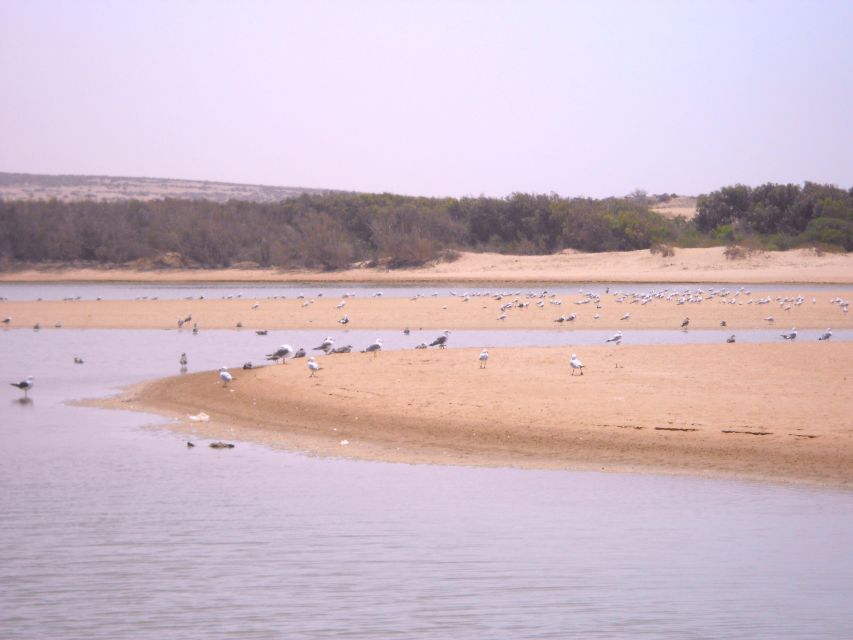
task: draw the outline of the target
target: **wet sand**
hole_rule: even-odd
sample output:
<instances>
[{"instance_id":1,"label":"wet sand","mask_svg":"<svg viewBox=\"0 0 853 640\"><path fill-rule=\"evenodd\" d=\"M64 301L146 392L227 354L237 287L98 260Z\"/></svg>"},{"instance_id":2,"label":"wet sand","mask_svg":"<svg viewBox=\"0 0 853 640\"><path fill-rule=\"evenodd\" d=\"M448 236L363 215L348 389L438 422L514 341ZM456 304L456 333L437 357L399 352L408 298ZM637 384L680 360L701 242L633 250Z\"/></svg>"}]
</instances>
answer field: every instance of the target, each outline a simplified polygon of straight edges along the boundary
<instances>
[{"instance_id":1,"label":"wet sand","mask_svg":"<svg viewBox=\"0 0 853 640\"><path fill-rule=\"evenodd\" d=\"M339 355L319 358L323 369L312 380L303 360L246 371L233 370L235 380L225 389L212 371L155 381L129 392L113 406L157 411L184 418L181 427L205 437L247 439L315 454L402 462L669 473L853 488L853 385L849 379L853 343L816 342L763 345L604 346L586 347L580 355L586 366L585 375L570 376L568 349L512 348L492 350L487 369L479 370L478 350L438 350ZM209 413L211 423L189 423L187 414Z\"/></svg>"}]
</instances>

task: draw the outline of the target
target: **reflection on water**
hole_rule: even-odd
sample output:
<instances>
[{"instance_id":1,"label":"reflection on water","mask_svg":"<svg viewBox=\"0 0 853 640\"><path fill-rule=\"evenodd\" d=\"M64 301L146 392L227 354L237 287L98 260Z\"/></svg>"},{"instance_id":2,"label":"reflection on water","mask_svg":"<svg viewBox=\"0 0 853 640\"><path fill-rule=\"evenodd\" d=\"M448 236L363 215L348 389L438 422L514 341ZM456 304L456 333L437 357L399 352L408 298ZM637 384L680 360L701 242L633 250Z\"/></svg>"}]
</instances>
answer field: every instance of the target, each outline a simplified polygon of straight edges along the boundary
<instances>
[{"instance_id":1,"label":"reflection on water","mask_svg":"<svg viewBox=\"0 0 853 640\"><path fill-rule=\"evenodd\" d=\"M401 465L315 459L240 442L234 450L186 447L180 434L139 426L159 422L158 417L66 405L68 399L102 395L118 386L177 372L180 352L188 352L190 371L245 361L247 351L265 353L281 336L260 338L249 332L105 331L0 332L0 374L8 381L34 374L37 384L25 405L10 387L0 409L3 450L0 478L0 626L3 638L491 638L733 638L853 638L853 537L853 494L688 478ZM77 354L85 354L85 365L72 363Z\"/></svg>"}]
</instances>

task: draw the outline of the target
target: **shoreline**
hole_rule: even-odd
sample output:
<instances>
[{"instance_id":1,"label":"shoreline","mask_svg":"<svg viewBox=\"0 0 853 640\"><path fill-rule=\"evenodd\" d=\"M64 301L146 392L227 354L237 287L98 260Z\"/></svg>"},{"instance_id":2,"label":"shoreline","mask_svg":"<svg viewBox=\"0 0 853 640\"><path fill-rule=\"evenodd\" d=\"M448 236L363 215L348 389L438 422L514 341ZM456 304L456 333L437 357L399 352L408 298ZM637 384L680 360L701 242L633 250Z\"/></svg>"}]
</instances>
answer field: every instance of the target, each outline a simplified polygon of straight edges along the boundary
<instances>
[{"instance_id":1,"label":"shoreline","mask_svg":"<svg viewBox=\"0 0 853 640\"><path fill-rule=\"evenodd\" d=\"M318 379L309 378L303 361L236 371L230 386L223 389L214 370L146 382L97 405L151 412L181 419L166 427L208 438L245 440L313 455L406 463L668 474L853 489L853 427L846 416L853 401L853 386L835 374L853 359L853 343L788 345L713 345L584 347L585 376L569 376L567 348L493 349L487 369L478 370L477 350L395 351L373 356L355 353L319 359L323 368ZM791 359L815 363L805 380L790 365ZM209 423L192 423L186 417L204 411L212 417Z\"/></svg>"}]
</instances>

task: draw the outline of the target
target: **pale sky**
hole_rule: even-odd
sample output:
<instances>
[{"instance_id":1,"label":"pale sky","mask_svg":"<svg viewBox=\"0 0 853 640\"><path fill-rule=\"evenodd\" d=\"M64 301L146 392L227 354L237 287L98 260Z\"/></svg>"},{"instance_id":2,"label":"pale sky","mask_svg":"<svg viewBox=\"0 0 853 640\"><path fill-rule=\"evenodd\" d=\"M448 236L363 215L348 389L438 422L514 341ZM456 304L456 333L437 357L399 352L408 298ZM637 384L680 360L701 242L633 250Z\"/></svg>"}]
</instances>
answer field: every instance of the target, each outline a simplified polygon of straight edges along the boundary
<instances>
[{"instance_id":1,"label":"pale sky","mask_svg":"<svg viewBox=\"0 0 853 640\"><path fill-rule=\"evenodd\" d=\"M0 171L196 179L435 196L505 196L516 191L598 197L626 194L635 189L695 195L735 183L818 181L853 187L853 1L670 2L324 1L285 2L0 0Z\"/></svg>"}]
</instances>

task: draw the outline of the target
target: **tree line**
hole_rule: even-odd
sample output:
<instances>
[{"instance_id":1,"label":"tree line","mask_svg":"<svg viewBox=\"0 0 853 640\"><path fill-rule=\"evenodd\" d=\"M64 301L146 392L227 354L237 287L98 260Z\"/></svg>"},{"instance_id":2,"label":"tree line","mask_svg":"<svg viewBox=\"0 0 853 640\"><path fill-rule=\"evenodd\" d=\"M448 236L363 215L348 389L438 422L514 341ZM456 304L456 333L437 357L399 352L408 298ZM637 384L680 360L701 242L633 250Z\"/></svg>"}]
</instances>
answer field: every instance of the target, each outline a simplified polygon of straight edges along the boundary
<instances>
[{"instance_id":1,"label":"tree line","mask_svg":"<svg viewBox=\"0 0 853 640\"><path fill-rule=\"evenodd\" d=\"M647 197L593 199L517 193L505 198L430 198L380 194L333 193L308 194L274 203L232 200L224 203L180 199L111 201L0 200L0 257L5 267L24 262L89 262L116 264L157 259L166 254L178 254L186 266L225 267L251 262L263 267L341 269L359 261L395 267L417 266L465 250L541 255L567 249L593 252L644 249L660 245L693 246L733 242L745 237L790 245L817 242L847 250L852 249L853 192L807 182L803 188L796 185L766 185L752 189L738 184L701 197L695 219L667 218L651 210Z\"/></svg>"},{"instance_id":2,"label":"tree line","mask_svg":"<svg viewBox=\"0 0 853 640\"><path fill-rule=\"evenodd\" d=\"M766 184L752 188L741 184L730 186L700 197L697 202L697 212L694 222L698 231L724 242L754 242L766 248L786 249L807 244L813 244L853 251L853 188L846 190L830 185L807 182L802 187L794 184Z\"/></svg>"}]
</instances>

